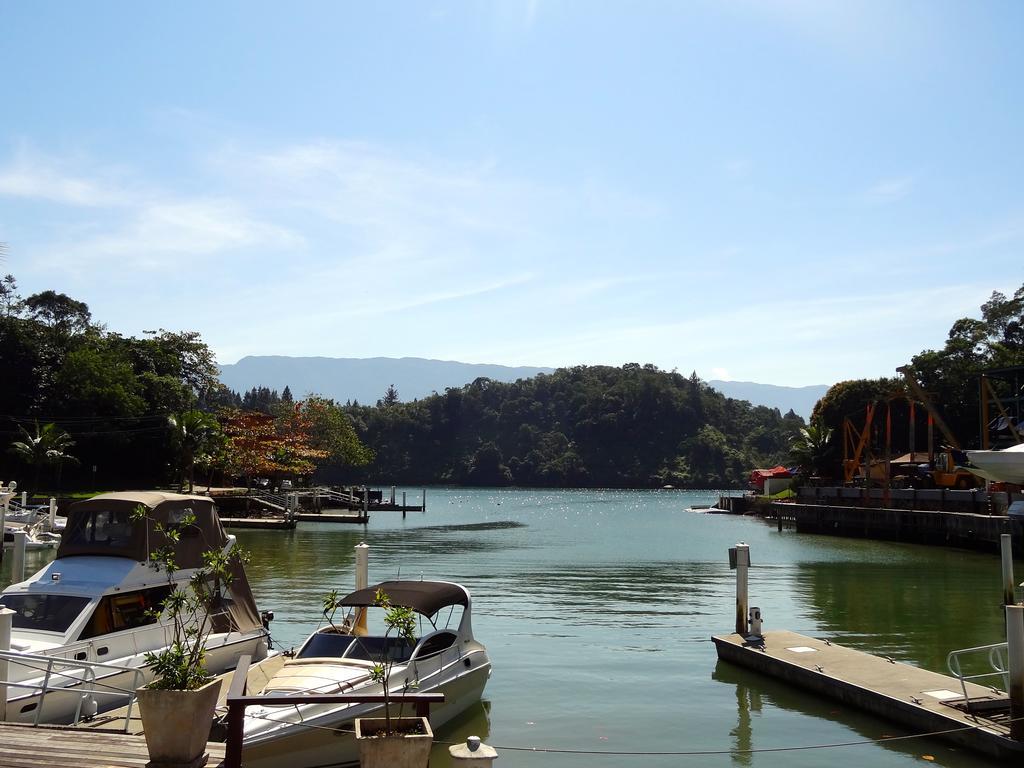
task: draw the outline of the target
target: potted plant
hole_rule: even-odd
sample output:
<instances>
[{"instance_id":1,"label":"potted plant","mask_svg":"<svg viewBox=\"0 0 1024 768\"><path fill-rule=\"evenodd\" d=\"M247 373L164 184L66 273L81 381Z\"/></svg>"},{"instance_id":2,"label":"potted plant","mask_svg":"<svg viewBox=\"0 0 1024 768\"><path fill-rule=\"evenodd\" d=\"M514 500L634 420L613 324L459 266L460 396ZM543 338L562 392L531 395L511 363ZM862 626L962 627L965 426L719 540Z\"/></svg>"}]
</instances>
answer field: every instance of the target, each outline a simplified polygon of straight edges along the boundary
<instances>
[{"instance_id":1,"label":"potted plant","mask_svg":"<svg viewBox=\"0 0 1024 768\"><path fill-rule=\"evenodd\" d=\"M381 646L369 675L373 681L381 684L384 701L384 717L356 718L355 723L356 736L359 746L361 768L421 768L428 764L434 734L426 717L401 717L401 707L397 716L392 715L392 705L389 681L397 656L388 652L390 638L414 645L416 622L414 612L408 607L393 605L388 595L379 588L375 594L374 605L384 609L385 642ZM338 605L336 596L333 592L324 601L324 613L330 622ZM405 681L403 692L415 687L415 682Z\"/></svg>"},{"instance_id":2,"label":"potted plant","mask_svg":"<svg viewBox=\"0 0 1024 768\"><path fill-rule=\"evenodd\" d=\"M245 559L245 554L232 548L230 555L213 549L202 552L202 566L196 569L185 587L176 580L175 550L183 532L195 524L195 515L188 510L174 524L153 523L154 530L163 537L163 545L150 552L150 563L156 570L165 572L170 591L156 614L170 620L171 641L162 651L146 653L145 660L154 673L153 681L136 692L150 759L149 768L198 768L207 762L206 747L220 690L220 680L212 680L206 669L206 643L213 628L211 617L220 603L222 592L230 586L234 564ZM146 507L141 505L132 513L133 520L144 520L149 524Z\"/></svg>"}]
</instances>

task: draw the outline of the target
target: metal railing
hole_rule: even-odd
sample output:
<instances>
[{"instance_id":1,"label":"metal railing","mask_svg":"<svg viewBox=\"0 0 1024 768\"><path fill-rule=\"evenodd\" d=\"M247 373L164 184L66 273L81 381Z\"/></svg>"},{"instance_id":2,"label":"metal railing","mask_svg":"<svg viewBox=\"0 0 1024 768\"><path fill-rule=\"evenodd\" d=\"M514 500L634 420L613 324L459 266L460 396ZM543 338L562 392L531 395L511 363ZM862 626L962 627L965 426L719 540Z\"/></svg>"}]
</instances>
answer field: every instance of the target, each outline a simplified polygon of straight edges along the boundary
<instances>
[{"instance_id":1,"label":"metal railing","mask_svg":"<svg viewBox=\"0 0 1024 768\"><path fill-rule=\"evenodd\" d=\"M308 694L247 696L247 677L251 661L251 655L243 655L235 668L226 701L228 710L227 723L227 733L224 768L241 768L245 713L245 708L251 705L296 707L303 704L356 704L360 703L383 704L387 702L415 704L416 716L429 718L429 705L443 703L446 696L442 693L392 694L386 697L382 695L336 694Z\"/></svg>"},{"instance_id":2,"label":"metal railing","mask_svg":"<svg viewBox=\"0 0 1024 768\"><path fill-rule=\"evenodd\" d=\"M0 660L9 667L13 664L42 673L42 681L37 678L26 680L0 680L0 694L6 698L2 704L5 711L12 701L6 699L9 688L30 690L28 697L39 695L35 708L32 726L39 726L47 694L53 692L78 695L72 724L77 725L81 720L82 706L88 699L98 697L125 697L127 701L124 730L127 734L135 699L135 690L145 683L145 673L139 668L96 662L82 661L50 656L20 653L15 651L0 651ZM127 689L97 681L97 670L113 674L127 673L132 675L132 686ZM64 684L50 684L54 678L64 681ZM69 674L70 671L79 671L79 675Z\"/></svg>"},{"instance_id":3,"label":"metal railing","mask_svg":"<svg viewBox=\"0 0 1024 768\"><path fill-rule=\"evenodd\" d=\"M966 683L992 677L998 677L1002 680L1003 690L1009 690L1009 662L1006 642L951 651L947 657L947 666L953 676L960 680L965 703L969 706L969 699L966 689ZM993 671L970 675L964 674L961 659L971 655L978 656L987 653L987 662Z\"/></svg>"}]
</instances>

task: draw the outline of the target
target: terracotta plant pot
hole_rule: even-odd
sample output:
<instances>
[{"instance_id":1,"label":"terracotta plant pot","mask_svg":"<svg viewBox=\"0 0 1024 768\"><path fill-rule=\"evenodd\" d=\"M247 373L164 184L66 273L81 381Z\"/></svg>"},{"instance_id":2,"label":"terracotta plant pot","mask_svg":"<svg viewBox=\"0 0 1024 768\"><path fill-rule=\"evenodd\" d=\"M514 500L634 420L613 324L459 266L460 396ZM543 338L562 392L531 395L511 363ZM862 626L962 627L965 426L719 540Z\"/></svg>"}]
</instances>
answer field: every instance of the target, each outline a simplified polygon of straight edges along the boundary
<instances>
[{"instance_id":1,"label":"terracotta plant pot","mask_svg":"<svg viewBox=\"0 0 1024 768\"><path fill-rule=\"evenodd\" d=\"M361 768L424 768L428 764L433 738L433 733L426 718L420 717L391 718L391 723L393 735L389 737L380 735L386 728L386 718L359 718L355 720L356 738L359 745L360 763ZM406 733L413 729L423 729L421 733Z\"/></svg>"},{"instance_id":2,"label":"terracotta plant pot","mask_svg":"<svg viewBox=\"0 0 1024 768\"><path fill-rule=\"evenodd\" d=\"M222 681L215 680L200 688L190 691L141 688L136 691L139 708L150 758L147 768L198 768L206 764L208 757L206 748Z\"/></svg>"}]
</instances>

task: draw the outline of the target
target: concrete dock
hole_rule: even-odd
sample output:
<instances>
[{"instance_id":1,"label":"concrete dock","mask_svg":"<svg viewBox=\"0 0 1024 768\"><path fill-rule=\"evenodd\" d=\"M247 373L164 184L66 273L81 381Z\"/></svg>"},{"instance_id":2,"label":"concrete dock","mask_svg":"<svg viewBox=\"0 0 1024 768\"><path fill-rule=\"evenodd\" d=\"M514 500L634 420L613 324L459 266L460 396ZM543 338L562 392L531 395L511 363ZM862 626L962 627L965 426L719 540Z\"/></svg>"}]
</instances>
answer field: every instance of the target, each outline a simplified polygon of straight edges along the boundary
<instances>
[{"instance_id":1,"label":"concrete dock","mask_svg":"<svg viewBox=\"0 0 1024 768\"><path fill-rule=\"evenodd\" d=\"M1024 755L1024 743L1011 739L1008 721L1009 701L1006 695L984 686L968 683L967 691L972 711L967 711L958 679L788 631L765 631L762 642L751 642L738 634L713 637L719 658L859 708L920 733L947 732L936 737L1000 759L1020 760Z\"/></svg>"}]
</instances>

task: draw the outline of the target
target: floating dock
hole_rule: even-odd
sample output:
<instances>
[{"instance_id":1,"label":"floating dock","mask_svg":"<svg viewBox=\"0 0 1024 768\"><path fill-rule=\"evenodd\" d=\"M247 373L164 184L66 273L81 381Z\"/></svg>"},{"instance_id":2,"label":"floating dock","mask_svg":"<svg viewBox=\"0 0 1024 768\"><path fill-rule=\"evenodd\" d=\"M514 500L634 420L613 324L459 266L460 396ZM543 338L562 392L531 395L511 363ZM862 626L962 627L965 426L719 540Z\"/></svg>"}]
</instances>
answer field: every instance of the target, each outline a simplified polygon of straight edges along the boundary
<instances>
[{"instance_id":1,"label":"floating dock","mask_svg":"<svg viewBox=\"0 0 1024 768\"><path fill-rule=\"evenodd\" d=\"M366 524L369 520L369 515L361 512L322 512L318 513L297 513L294 518L300 522L316 522L337 523Z\"/></svg>"},{"instance_id":2,"label":"floating dock","mask_svg":"<svg viewBox=\"0 0 1024 768\"><path fill-rule=\"evenodd\" d=\"M0 723L0 765L24 768L107 768L116 767L121 768L144 767L150 761L145 740L142 736L107 731L87 730L58 726L35 726L20 724ZM206 748L209 755L208 768L223 765L225 744L209 743Z\"/></svg>"},{"instance_id":3,"label":"floating dock","mask_svg":"<svg viewBox=\"0 0 1024 768\"><path fill-rule=\"evenodd\" d=\"M719 658L862 709L921 733L946 732L936 737L1000 759L1020 760L1024 755L1024 743L1010 738L1009 699L990 688L970 683L966 687L970 709L964 701L960 680L793 632L779 630L765 632L762 638L747 639L738 634L713 637Z\"/></svg>"},{"instance_id":4,"label":"floating dock","mask_svg":"<svg viewBox=\"0 0 1024 768\"><path fill-rule=\"evenodd\" d=\"M225 527L232 528L260 529L271 530L290 530L296 528L296 518L273 517L261 518L257 517L245 518L235 518L221 517L220 520Z\"/></svg>"}]
</instances>

